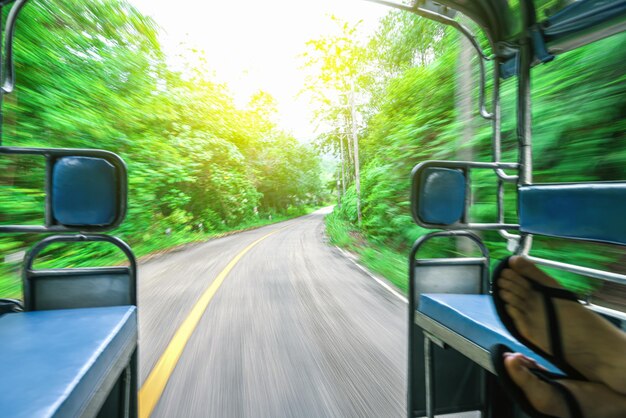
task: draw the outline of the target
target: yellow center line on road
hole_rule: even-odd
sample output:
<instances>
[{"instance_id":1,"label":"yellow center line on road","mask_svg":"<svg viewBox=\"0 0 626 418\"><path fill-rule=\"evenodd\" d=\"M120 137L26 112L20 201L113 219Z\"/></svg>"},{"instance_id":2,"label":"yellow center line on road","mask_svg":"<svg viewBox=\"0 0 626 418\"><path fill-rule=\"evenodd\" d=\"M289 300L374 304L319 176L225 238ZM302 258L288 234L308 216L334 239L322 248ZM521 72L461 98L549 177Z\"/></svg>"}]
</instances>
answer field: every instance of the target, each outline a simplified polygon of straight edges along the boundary
<instances>
[{"instance_id":1,"label":"yellow center line on road","mask_svg":"<svg viewBox=\"0 0 626 418\"><path fill-rule=\"evenodd\" d=\"M145 381L138 394L139 418L146 418L150 417L164 390L168 381L176 366L185 347L211 300L227 276L234 267L247 252L259 243L270 236L288 227L287 226L270 233L258 239L249 245L233 258L204 292L187 317L178 329Z\"/></svg>"}]
</instances>

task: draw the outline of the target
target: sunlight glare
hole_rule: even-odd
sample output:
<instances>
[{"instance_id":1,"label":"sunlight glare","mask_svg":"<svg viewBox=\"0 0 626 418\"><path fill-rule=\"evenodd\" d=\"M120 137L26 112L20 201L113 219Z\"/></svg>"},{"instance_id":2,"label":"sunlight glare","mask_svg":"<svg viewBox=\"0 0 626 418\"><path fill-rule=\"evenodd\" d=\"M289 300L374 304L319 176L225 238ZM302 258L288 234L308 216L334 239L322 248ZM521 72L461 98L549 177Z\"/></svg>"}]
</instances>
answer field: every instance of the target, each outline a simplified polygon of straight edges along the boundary
<instances>
[{"instance_id":1,"label":"sunlight glare","mask_svg":"<svg viewBox=\"0 0 626 418\"><path fill-rule=\"evenodd\" d=\"M263 2L248 0L228 2L181 0L174 3L161 0L130 0L140 11L153 18L162 29L161 41L171 67L180 68L183 59L179 54L192 47L204 52L207 59L207 72L214 72L218 80L227 82L239 106L244 106L256 91L265 90L277 99L280 126L291 132L300 140L308 142L314 135L314 127L311 121L312 109L306 98L296 96L303 86L304 74L301 68L303 61L300 56L304 51L306 41L335 33L336 25L330 20L330 14L353 24L362 20L361 26L364 36L374 31L378 21L389 9L363 0L325 0L301 3L285 0L274 0Z\"/></svg>"}]
</instances>

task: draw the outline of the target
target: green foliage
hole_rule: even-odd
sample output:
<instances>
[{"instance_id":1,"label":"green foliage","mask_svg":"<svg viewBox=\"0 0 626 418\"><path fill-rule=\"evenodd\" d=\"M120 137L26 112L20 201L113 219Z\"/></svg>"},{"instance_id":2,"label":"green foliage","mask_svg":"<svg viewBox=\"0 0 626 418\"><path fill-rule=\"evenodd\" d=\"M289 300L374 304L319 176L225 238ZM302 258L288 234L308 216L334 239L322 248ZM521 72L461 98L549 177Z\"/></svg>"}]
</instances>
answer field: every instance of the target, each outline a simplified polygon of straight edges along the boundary
<instances>
[{"instance_id":1,"label":"green foliage","mask_svg":"<svg viewBox=\"0 0 626 418\"><path fill-rule=\"evenodd\" d=\"M459 42L456 34L410 14L392 12L382 20L378 31L370 40L361 71L376 72L369 103L363 105L367 120L359 135L362 152L361 188L363 221L357 228L355 186L350 187L328 222L330 238L357 251L369 264L388 263L379 259L387 257L399 266L406 281L406 259L400 260L385 252L406 254L417 237L429 232L416 226L409 215L410 170L418 163L430 159L457 159L458 145L462 129L455 106L457 61ZM622 34L587 46L559 57L554 62L533 69L533 107L534 181L539 182L558 182L596 180L622 180L626 178L626 110L624 98L626 79L623 69L626 53L623 47L626 35ZM576 263L591 267L619 269L623 262L623 253L608 248L559 240L536 240L533 252L537 256ZM472 220L493 222L496 218L496 184L492 171L472 171ZM502 85L503 107L503 161L517 161L517 150L515 124L515 80L508 80ZM489 124L474 122L475 134L467 143L476 161L489 161L491 157L491 133ZM494 260L508 254L504 240L495 232L482 234ZM579 277L553 272L569 286L580 290L589 289L590 282ZM506 190L506 214L508 221L516 220L515 190L509 186ZM426 249L425 256L455 252L457 243L438 243L436 249ZM378 271L386 269L393 278L399 274L392 269L377 266ZM327 110L321 109L320 114L331 115L332 105ZM343 226L350 234L342 232L340 220L350 223Z\"/></svg>"},{"instance_id":2,"label":"green foliage","mask_svg":"<svg viewBox=\"0 0 626 418\"><path fill-rule=\"evenodd\" d=\"M141 254L208 237L220 232L267 222L270 215L274 220L302 213L305 207L320 204L324 196L320 177L320 160L316 152L280 129L274 121L276 110L275 99L260 90L245 108L237 107L227 86L216 82L206 69L207 61L200 55L193 57L181 73L168 68L159 44L157 25L123 0L101 0L79 3L61 0L53 3L37 2L27 5L18 23L15 42L17 90L5 99L4 145L108 149L121 155L129 167L129 207L127 219L114 233L128 242ZM43 224L44 160L31 158L3 158L0 162L0 221L4 224ZM62 256L66 266L78 265L86 261L119 262L119 256L109 254L103 247L79 247L71 249L54 249L44 258L52 260ZM0 252L5 255L27 248L41 236L22 235L0 238ZM20 286L1 278L16 273L17 265L0 264L0 296L17 294Z\"/></svg>"}]
</instances>

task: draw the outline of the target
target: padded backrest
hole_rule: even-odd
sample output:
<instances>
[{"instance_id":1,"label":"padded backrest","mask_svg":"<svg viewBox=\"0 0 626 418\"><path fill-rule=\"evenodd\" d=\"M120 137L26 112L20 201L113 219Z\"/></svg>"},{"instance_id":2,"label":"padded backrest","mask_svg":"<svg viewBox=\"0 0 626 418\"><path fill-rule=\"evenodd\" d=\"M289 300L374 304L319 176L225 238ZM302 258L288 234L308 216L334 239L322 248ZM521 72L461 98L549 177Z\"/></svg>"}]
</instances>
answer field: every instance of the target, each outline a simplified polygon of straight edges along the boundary
<instances>
[{"instance_id":1,"label":"padded backrest","mask_svg":"<svg viewBox=\"0 0 626 418\"><path fill-rule=\"evenodd\" d=\"M482 293L483 269L482 264L456 265L418 265L415 267L416 289L416 294L429 293L447 293L470 294L478 294Z\"/></svg>"},{"instance_id":2,"label":"padded backrest","mask_svg":"<svg viewBox=\"0 0 626 418\"><path fill-rule=\"evenodd\" d=\"M106 159L82 156L67 156L56 160L52 169L52 194L51 198L52 208L52 215L56 223L71 226L96 226L113 224L117 215L119 202L118 193L119 181L115 167Z\"/></svg>"},{"instance_id":3,"label":"padded backrest","mask_svg":"<svg viewBox=\"0 0 626 418\"><path fill-rule=\"evenodd\" d=\"M441 225L450 225L463 221L466 204L466 177L462 170L438 167L429 167L420 172L413 187L413 199L412 206L414 219L420 224Z\"/></svg>"},{"instance_id":4,"label":"padded backrest","mask_svg":"<svg viewBox=\"0 0 626 418\"><path fill-rule=\"evenodd\" d=\"M134 281L131 277L131 271L126 267L116 267L118 268L95 269L69 269L57 270L55 274L46 273L46 271L32 272L28 281L30 300L29 310L72 309L77 308L116 306L131 305L135 303L133 299L134 289Z\"/></svg>"},{"instance_id":5,"label":"padded backrest","mask_svg":"<svg viewBox=\"0 0 626 418\"><path fill-rule=\"evenodd\" d=\"M621 182L562 184L540 184L519 187L518 203L520 230L527 233L608 243L626 245L626 182Z\"/></svg>"}]
</instances>

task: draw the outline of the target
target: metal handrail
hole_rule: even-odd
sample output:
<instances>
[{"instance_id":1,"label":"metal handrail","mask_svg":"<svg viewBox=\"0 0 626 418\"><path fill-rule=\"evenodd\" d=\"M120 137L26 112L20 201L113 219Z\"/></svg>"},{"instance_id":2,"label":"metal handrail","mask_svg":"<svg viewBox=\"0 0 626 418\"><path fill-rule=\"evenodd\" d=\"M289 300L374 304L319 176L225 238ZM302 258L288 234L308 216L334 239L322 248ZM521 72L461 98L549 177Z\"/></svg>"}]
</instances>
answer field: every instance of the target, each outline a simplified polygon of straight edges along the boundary
<instances>
[{"instance_id":1,"label":"metal handrail","mask_svg":"<svg viewBox=\"0 0 626 418\"><path fill-rule=\"evenodd\" d=\"M17 0L11 9L6 20L5 47L5 55L3 65L4 74L3 76L1 89L3 94L9 94L14 90L15 84L15 76L13 50L13 41L17 19L20 12L28 0Z\"/></svg>"},{"instance_id":2,"label":"metal handrail","mask_svg":"<svg viewBox=\"0 0 626 418\"><path fill-rule=\"evenodd\" d=\"M588 277L595 278L623 285L626 285L626 275L622 274L609 272L597 269L585 267L541 258L528 255L525 255L527 259L537 264L553 268L572 273L583 275Z\"/></svg>"}]
</instances>

